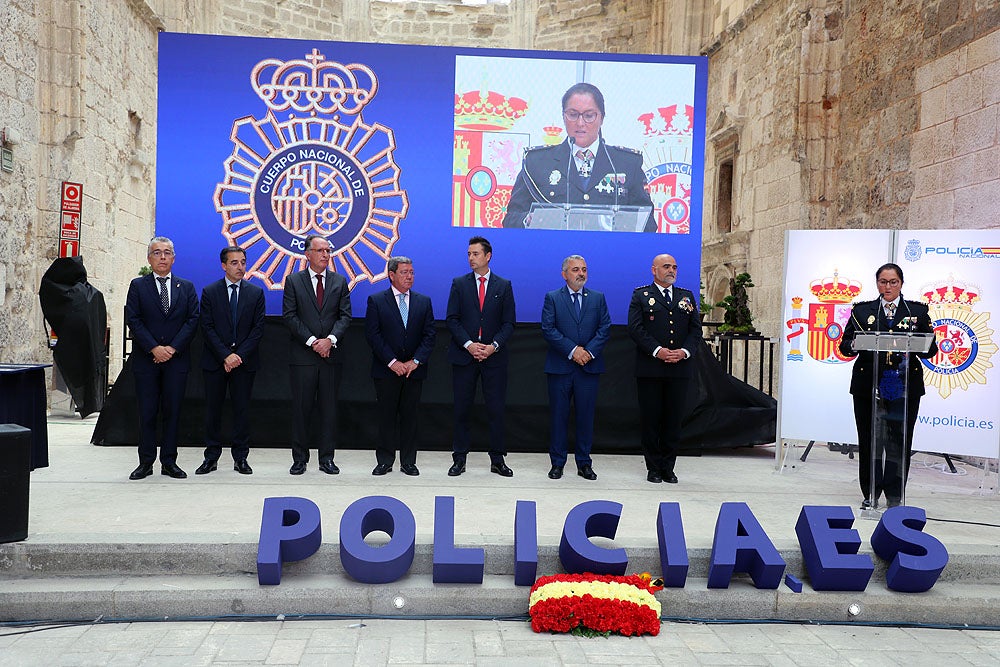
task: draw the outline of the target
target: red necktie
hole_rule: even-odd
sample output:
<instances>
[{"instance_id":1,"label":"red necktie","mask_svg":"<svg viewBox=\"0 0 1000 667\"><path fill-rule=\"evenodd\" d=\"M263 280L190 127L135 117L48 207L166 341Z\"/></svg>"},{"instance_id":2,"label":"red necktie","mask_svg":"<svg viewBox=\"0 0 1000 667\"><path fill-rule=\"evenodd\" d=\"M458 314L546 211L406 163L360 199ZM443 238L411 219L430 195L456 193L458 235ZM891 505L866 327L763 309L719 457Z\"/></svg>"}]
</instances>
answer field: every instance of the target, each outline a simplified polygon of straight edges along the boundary
<instances>
[{"instance_id":1,"label":"red necktie","mask_svg":"<svg viewBox=\"0 0 1000 667\"><path fill-rule=\"evenodd\" d=\"M316 296L317 306L322 309L324 297L323 274L316 274L317 285L316 286Z\"/></svg>"},{"instance_id":2,"label":"red necktie","mask_svg":"<svg viewBox=\"0 0 1000 667\"><path fill-rule=\"evenodd\" d=\"M478 281L479 279L478 297L480 309L481 313L483 309L485 301L486 281L486 276L479 276ZM479 337L480 341L482 337L482 330L480 326L478 338Z\"/></svg>"}]
</instances>

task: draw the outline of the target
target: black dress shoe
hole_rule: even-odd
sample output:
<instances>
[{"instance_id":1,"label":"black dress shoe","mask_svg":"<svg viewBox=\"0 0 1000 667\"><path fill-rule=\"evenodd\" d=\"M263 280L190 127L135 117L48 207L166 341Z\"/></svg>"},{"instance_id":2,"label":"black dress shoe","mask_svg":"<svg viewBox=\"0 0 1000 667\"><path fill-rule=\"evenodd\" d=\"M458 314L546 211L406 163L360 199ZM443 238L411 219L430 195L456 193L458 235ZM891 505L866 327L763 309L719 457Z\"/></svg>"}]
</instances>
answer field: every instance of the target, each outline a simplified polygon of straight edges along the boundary
<instances>
[{"instance_id":1,"label":"black dress shoe","mask_svg":"<svg viewBox=\"0 0 1000 667\"><path fill-rule=\"evenodd\" d=\"M217 461L215 460L205 459L201 465L196 469L195 474L198 475L203 475L217 470Z\"/></svg>"},{"instance_id":2,"label":"black dress shoe","mask_svg":"<svg viewBox=\"0 0 1000 667\"><path fill-rule=\"evenodd\" d=\"M491 464L490 472L497 474L504 477L512 477L514 473L503 461L499 461L501 462Z\"/></svg>"},{"instance_id":3,"label":"black dress shoe","mask_svg":"<svg viewBox=\"0 0 1000 667\"><path fill-rule=\"evenodd\" d=\"M151 475L153 468L152 464L140 463L129 475L129 480L139 480Z\"/></svg>"},{"instance_id":4,"label":"black dress shoe","mask_svg":"<svg viewBox=\"0 0 1000 667\"><path fill-rule=\"evenodd\" d=\"M382 476L392 471L392 465L386 464L377 464L372 471L372 476Z\"/></svg>"},{"instance_id":5,"label":"black dress shoe","mask_svg":"<svg viewBox=\"0 0 1000 667\"><path fill-rule=\"evenodd\" d=\"M246 459L240 459L234 461L234 470L241 474L245 475L249 475L253 474L253 471Z\"/></svg>"},{"instance_id":6,"label":"black dress shoe","mask_svg":"<svg viewBox=\"0 0 1000 667\"><path fill-rule=\"evenodd\" d=\"M590 465L586 465L578 468L578 475L588 480L593 481L597 479L597 476Z\"/></svg>"},{"instance_id":7,"label":"black dress shoe","mask_svg":"<svg viewBox=\"0 0 1000 667\"><path fill-rule=\"evenodd\" d=\"M668 483L673 484L678 483L678 479L676 475L672 472L662 475L662 480Z\"/></svg>"},{"instance_id":8,"label":"black dress shoe","mask_svg":"<svg viewBox=\"0 0 1000 667\"><path fill-rule=\"evenodd\" d=\"M560 479L563 474L563 467L553 465L548 474L549 479Z\"/></svg>"},{"instance_id":9,"label":"black dress shoe","mask_svg":"<svg viewBox=\"0 0 1000 667\"><path fill-rule=\"evenodd\" d=\"M335 475L341 473L339 468L332 460L320 462L319 469L326 474Z\"/></svg>"},{"instance_id":10,"label":"black dress shoe","mask_svg":"<svg viewBox=\"0 0 1000 667\"><path fill-rule=\"evenodd\" d=\"M183 479L187 477L187 474L175 463L161 463L161 474L177 479Z\"/></svg>"},{"instance_id":11,"label":"black dress shoe","mask_svg":"<svg viewBox=\"0 0 1000 667\"><path fill-rule=\"evenodd\" d=\"M898 507L901 503L901 500L897 498L886 498L886 504L888 508Z\"/></svg>"},{"instance_id":12,"label":"black dress shoe","mask_svg":"<svg viewBox=\"0 0 1000 667\"><path fill-rule=\"evenodd\" d=\"M420 472L416 465L412 464L401 464L400 469L403 474L410 476L419 476Z\"/></svg>"},{"instance_id":13,"label":"black dress shoe","mask_svg":"<svg viewBox=\"0 0 1000 667\"><path fill-rule=\"evenodd\" d=\"M660 483L663 481L661 477L657 472L653 470L649 470L647 473L647 481L653 483Z\"/></svg>"},{"instance_id":14,"label":"black dress shoe","mask_svg":"<svg viewBox=\"0 0 1000 667\"><path fill-rule=\"evenodd\" d=\"M293 462L288 472L292 475L301 475L305 473L307 466L305 462Z\"/></svg>"},{"instance_id":15,"label":"black dress shoe","mask_svg":"<svg viewBox=\"0 0 1000 667\"><path fill-rule=\"evenodd\" d=\"M869 501L868 499L864 499L861 504L860 507L861 510L878 509L878 502L877 500L873 502Z\"/></svg>"},{"instance_id":16,"label":"black dress shoe","mask_svg":"<svg viewBox=\"0 0 1000 667\"><path fill-rule=\"evenodd\" d=\"M448 475L453 477L458 476L462 474L466 471L466 467L465 462L456 462L448 469Z\"/></svg>"}]
</instances>

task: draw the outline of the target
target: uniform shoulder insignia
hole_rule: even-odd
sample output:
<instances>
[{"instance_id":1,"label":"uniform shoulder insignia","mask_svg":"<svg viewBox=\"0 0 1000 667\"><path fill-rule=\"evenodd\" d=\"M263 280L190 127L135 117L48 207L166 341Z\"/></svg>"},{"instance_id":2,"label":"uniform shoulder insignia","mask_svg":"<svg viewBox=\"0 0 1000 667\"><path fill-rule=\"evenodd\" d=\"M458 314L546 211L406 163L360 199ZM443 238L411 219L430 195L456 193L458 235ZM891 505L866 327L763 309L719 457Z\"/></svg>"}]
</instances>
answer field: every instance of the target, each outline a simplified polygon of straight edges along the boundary
<instances>
[{"instance_id":1,"label":"uniform shoulder insignia","mask_svg":"<svg viewBox=\"0 0 1000 667\"><path fill-rule=\"evenodd\" d=\"M642 154L640 150L629 147L623 146L613 145L609 145L613 148L625 152L630 153L641 156Z\"/></svg>"},{"instance_id":2,"label":"uniform shoulder insignia","mask_svg":"<svg viewBox=\"0 0 1000 667\"><path fill-rule=\"evenodd\" d=\"M540 145L529 146L524 149L526 154L532 152L541 151L541 150L553 148L553 146L542 144L538 144Z\"/></svg>"},{"instance_id":3,"label":"uniform shoulder insignia","mask_svg":"<svg viewBox=\"0 0 1000 667\"><path fill-rule=\"evenodd\" d=\"M652 283L651 283L643 285L639 286L638 286L634 288L634 291L645 289L652 287Z\"/></svg>"}]
</instances>

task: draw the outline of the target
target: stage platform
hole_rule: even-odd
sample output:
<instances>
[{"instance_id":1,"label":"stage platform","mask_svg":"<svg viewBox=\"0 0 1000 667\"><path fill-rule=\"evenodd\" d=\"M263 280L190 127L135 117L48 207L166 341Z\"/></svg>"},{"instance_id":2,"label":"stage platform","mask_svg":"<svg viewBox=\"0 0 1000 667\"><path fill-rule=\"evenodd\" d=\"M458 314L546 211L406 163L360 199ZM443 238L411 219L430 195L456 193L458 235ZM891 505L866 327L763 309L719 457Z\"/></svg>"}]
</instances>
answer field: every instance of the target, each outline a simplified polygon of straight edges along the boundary
<instances>
[{"instance_id":1,"label":"stage platform","mask_svg":"<svg viewBox=\"0 0 1000 667\"><path fill-rule=\"evenodd\" d=\"M201 450L183 447L178 462L190 475L182 481L155 474L141 482L126 479L137 462L134 448L88 445L95 421L67 416L49 419L50 467L31 473L29 540L0 546L0 620L252 616L311 614L496 617L526 615L528 588L513 585L513 525L516 500L537 502L539 575L559 572L558 545L565 514L579 502L597 499L617 501L624 506L614 546L625 548L630 558L629 571L660 573L655 518L660 501L679 501L691 566L685 588L660 591L664 617L997 625L1000 591L1000 499L996 494L997 477L968 465L957 477L923 465L941 460L916 454L908 492L909 504L923 507L930 519L925 530L944 542L951 562L932 591L921 594L896 593L885 588L885 563L879 560L866 592L824 593L811 591L793 528L802 504L858 506L857 463L824 447L814 447L807 462L777 474L773 447L744 448L679 459L677 485L647 483L642 457L618 455L595 456L596 482L580 479L570 465L563 480L548 480L545 454L514 454L507 458L516 475L509 480L490 473L487 454L471 454L466 475L448 478L449 453L429 452L418 455L419 477L406 477L397 470L382 478L371 477L374 453L347 449L336 456L342 474L330 477L318 471L315 455L305 476L289 476L290 453L268 447L251 452L252 477L234 473L225 453L217 472L195 477ZM416 558L409 574L397 583L365 586L352 581L340 566L338 536L341 513L353 500L370 495L390 495L402 501L414 512L417 528ZM788 564L786 571L805 581L804 591L754 589L747 575L737 575L728 589L707 589L706 578L716 518L722 502L746 501ZM255 561L263 498L296 495L315 501L322 513L323 545L312 558L285 566L281 586L258 586ZM440 494L456 498L456 546L483 546L486 551L486 576L483 585L433 585L431 576L434 497ZM857 520L867 554L875 521ZM847 608L858 602L861 613L851 616Z\"/></svg>"}]
</instances>

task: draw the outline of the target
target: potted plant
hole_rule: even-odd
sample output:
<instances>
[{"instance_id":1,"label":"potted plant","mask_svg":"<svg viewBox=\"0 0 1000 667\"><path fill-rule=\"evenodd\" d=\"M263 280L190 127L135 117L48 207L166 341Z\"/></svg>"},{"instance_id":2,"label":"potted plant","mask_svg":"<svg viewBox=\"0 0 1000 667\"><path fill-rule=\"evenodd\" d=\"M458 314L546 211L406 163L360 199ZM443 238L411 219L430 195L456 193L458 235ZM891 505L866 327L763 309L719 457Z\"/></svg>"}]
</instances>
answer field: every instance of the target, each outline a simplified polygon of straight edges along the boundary
<instances>
[{"instance_id":1,"label":"potted plant","mask_svg":"<svg viewBox=\"0 0 1000 667\"><path fill-rule=\"evenodd\" d=\"M724 323L718 327L718 332L726 334L755 334L759 333L754 329L752 314L749 308L747 288L755 286L750 275L744 272L729 280L731 294L715 305L724 309Z\"/></svg>"}]
</instances>

